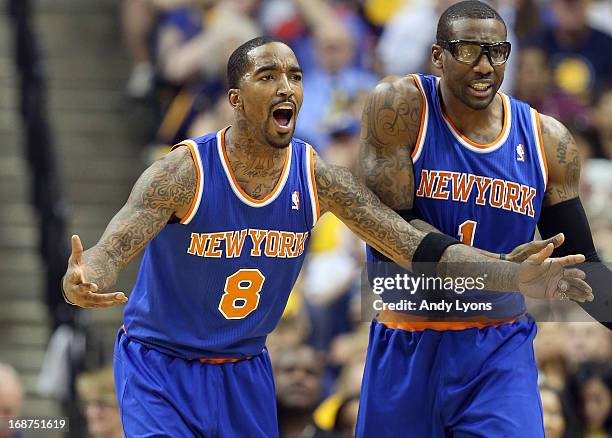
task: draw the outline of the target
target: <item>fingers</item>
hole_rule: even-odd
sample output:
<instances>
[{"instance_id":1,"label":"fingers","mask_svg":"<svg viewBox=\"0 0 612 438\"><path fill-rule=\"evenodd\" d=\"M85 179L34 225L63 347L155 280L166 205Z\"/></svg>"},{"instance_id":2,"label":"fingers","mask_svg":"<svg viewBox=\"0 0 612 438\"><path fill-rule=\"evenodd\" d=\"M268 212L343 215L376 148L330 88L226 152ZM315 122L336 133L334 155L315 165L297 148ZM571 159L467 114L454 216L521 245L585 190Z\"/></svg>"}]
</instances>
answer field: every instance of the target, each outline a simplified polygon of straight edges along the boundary
<instances>
[{"instance_id":1,"label":"fingers","mask_svg":"<svg viewBox=\"0 0 612 438\"><path fill-rule=\"evenodd\" d=\"M585 261L585 256L580 254L576 255L571 255L563 257L557 258L552 258L551 260L552 262L561 266L566 266L575 265L581 263Z\"/></svg>"},{"instance_id":2,"label":"fingers","mask_svg":"<svg viewBox=\"0 0 612 438\"><path fill-rule=\"evenodd\" d=\"M581 279L586 279L586 273L583 271L579 269L574 268L564 269L564 277L573 277Z\"/></svg>"},{"instance_id":3,"label":"fingers","mask_svg":"<svg viewBox=\"0 0 612 438\"><path fill-rule=\"evenodd\" d=\"M550 257L554 249L554 245L552 243L548 243L544 248L535 254L531 255L527 260L530 264L542 264L546 259ZM554 260L560 260L559 258Z\"/></svg>"},{"instance_id":4,"label":"fingers","mask_svg":"<svg viewBox=\"0 0 612 438\"><path fill-rule=\"evenodd\" d=\"M565 292L565 296L575 301L581 302L590 301L594 300L594 296L592 292L592 288L582 279L574 277L567 277L563 276L565 277L559 282L559 288L557 289L556 296L559 298L563 296L562 287L561 289L562 283L566 284L567 289Z\"/></svg>"},{"instance_id":5,"label":"fingers","mask_svg":"<svg viewBox=\"0 0 612 438\"><path fill-rule=\"evenodd\" d=\"M83 246L81 242L80 237L77 235L73 235L71 238L71 258L74 263L79 264L81 263L81 261L83 250Z\"/></svg>"},{"instance_id":6,"label":"fingers","mask_svg":"<svg viewBox=\"0 0 612 438\"><path fill-rule=\"evenodd\" d=\"M128 300L123 292L113 293L97 294L99 293L88 292L83 298L82 307L93 307L97 308L104 307L111 307L117 305L125 304Z\"/></svg>"},{"instance_id":7,"label":"fingers","mask_svg":"<svg viewBox=\"0 0 612 438\"><path fill-rule=\"evenodd\" d=\"M558 233L558 234L550 238L545 241L547 243L553 243L555 249L556 248L557 248L563 244L565 238L563 233Z\"/></svg>"},{"instance_id":8,"label":"fingers","mask_svg":"<svg viewBox=\"0 0 612 438\"><path fill-rule=\"evenodd\" d=\"M73 296L75 304L79 305L79 306L88 308L95 307L108 307L116 305L125 304L128 300L126 296L123 292L107 293L96 293L98 290L98 286L94 283L81 283L72 286L72 292L71 296Z\"/></svg>"}]
</instances>

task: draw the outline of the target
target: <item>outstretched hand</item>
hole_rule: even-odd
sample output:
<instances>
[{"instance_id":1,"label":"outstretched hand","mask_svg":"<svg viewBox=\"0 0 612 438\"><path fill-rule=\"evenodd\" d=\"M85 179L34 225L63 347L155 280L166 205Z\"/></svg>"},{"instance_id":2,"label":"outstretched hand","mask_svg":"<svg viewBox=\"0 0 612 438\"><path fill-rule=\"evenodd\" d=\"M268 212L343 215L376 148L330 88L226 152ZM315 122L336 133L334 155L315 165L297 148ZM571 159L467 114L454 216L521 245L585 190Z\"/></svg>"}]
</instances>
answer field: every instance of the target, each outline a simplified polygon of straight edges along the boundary
<instances>
[{"instance_id":1,"label":"outstretched hand","mask_svg":"<svg viewBox=\"0 0 612 438\"><path fill-rule=\"evenodd\" d=\"M581 255L573 255L557 258L549 258L555 247L553 243L548 243L542 250L530 256L520 265L519 274L519 290L523 295L533 298L546 298L571 299L579 302L592 301L594 297L590 286L584 280L587 276L582 270L575 268L565 268L585 261L585 257Z\"/></svg>"},{"instance_id":2,"label":"outstretched hand","mask_svg":"<svg viewBox=\"0 0 612 438\"><path fill-rule=\"evenodd\" d=\"M126 296L123 292L108 293L98 293L98 285L92 282L87 282L87 266L83 262L83 246L78 235L73 235L71 239L71 254L68 263L67 271L63 278L63 283L62 285L65 297L70 303L78 306L87 308L96 307L110 307L115 305L124 304L128 300Z\"/></svg>"},{"instance_id":3,"label":"outstretched hand","mask_svg":"<svg viewBox=\"0 0 612 438\"><path fill-rule=\"evenodd\" d=\"M565 238L563 232L556 235L545 240L535 240L518 246L505 256L506 260L518 263L522 263L530 256L538 253L545 248L550 243L554 244L554 248L557 248L563 244Z\"/></svg>"}]
</instances>

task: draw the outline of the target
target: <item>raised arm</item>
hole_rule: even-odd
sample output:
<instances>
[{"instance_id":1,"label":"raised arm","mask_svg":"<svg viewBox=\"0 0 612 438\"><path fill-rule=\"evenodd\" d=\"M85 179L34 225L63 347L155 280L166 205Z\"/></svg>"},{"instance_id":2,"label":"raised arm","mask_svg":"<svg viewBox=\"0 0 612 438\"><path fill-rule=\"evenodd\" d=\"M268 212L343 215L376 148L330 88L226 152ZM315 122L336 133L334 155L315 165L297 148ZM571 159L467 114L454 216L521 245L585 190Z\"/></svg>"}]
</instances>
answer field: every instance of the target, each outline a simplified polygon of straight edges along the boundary
<instances>
[{"instance_id":1,"label":"raised arm","mask_svg":"<svg viewBox=\"0 0 612 438\"><path fill-rule=\"evenodd\" d=\"M411 269L415 253L428 234L413 227L396 213L380 201L371 191L356 180L347 168L327 164L315 154L314 164L315 177L321 212L329 211L334 214L362 239L403 267ZM446 248L441 256L438 268L438 275L455 278L460 277L483 277L487 289L497 291L520 291L526 295L536 298L552 297L557 295L557 286L563 278L581 276L574 270L564 270L563 266L584 260L583 256L569 256L565 258L552 260L547 258L552 252L554 245L549 245L542 251L520 265L502 260L492 260L466 245L456 244ZM565 293L574 300L590 299L590 289L577 278L572 278L572 287Z\"/></svg>"},{"instance_id":2,"label":"raised arm","mask_svg":"<svg viewBox=\"0 0 612 438\"><path fill-rule=\"evenodd\" d=\"M140 177L134 186L127 202L112 219L97 244L84 252L78 235L72 237L72 252L63 281L63 289L65 297L70 303L85 307L106 307L122 303L127 300L122 293L97 293L103 291L107 291L115 285L120 272L168 222L174 216L181 218L187 211L195 195L197 180L196 169L187 147L179 147L149 167Z\"/></svg>"},{"instance_id":3,"label":"raised arm","mask_svg":"<svg viewBox=\"0 0 612 438\"><path fill-rule=\"evenodd\" d=\"M595 298L593 302L581 304L583 308L593 317L612 330L612 273L600 260L596 252L589 224L579 197L579 189L581 165L578 149L572 135L565 126L551 117L540 114L539 118L548 171L548 184L544 199L544 204L538 225L541 234L544 238L561 232L565 234L565 244L555 251L555 256L578 252L586 256L586 263L580 266L587 274L587 278L593 289Z\"/></svg>"}]
</instances>

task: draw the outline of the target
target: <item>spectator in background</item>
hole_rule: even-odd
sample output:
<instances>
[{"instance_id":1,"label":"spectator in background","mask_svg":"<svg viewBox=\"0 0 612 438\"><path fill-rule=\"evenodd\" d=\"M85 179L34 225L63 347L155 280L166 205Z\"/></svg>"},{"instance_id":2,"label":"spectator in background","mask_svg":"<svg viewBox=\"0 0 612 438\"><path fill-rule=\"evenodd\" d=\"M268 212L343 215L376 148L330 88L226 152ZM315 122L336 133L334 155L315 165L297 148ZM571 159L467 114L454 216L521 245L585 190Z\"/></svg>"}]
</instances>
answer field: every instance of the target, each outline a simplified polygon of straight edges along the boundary
<instances>
[{"instance_id":1,"label":"spectator in background","mask_svg":"<svg viewBox=\"0 0 612 438\"><path fill-rule=\"evenodd\" d=\"M331 26L319 27L315 30L315 50L317 62L317 67L310 71L305 73L303 80L304 94L305 98L296 127L296 136L310 142L320 153L324 151L331 141L331 135L335 127L342 123L348 124L358 122L358 118L354 113L353 102L362 100L362 96L366 94L370 88L374 87L377 81L377 77L368 71L352 66L355 53L355 41L350 31L340 21Z\"/></svg>"},{"instance_id":2,"label":"spectator in background","mask_svg":"<svg viewBox=\"0 0 612 438\"><path fill-rule=\"evenodd\" d=\"M337 437L334 433L322 430L314 422L313 415L321 396L321 388L324 365L322 358L312 347L304 345L282 349L275 357L273 364L276 386L280 438L330 438Z\"/></svg>"},{"instance_id":3,"label":"spectator in background","mask_svg":"<svg viewBox=\"0 0 612 438\"><path fill-rule=\"evenodd\" d=\"M21 413L23 401L23 389L17 372L11 365L0 363L0 438L26 438L24 434L18 431L14 432L5 431L2 420L6 420L12 417L18 417Z\"/></svg>"},{"instance_id":4,"label":"spectator in background","mask_svg":"<svg viewBox=\"0 0 612 438\"><path fill-rule=\"evenodd\" d=\"M560 391L564 389L566 380L568 373L569 364L564 354L565 350L566 335L562 323L556 322L540 322L538 325L538 333L534 341L534 350L539 373L539 381L551 388Z\"/></svg>"},{"instance_id":5,"label":"spectator in background","mask_svg":"<svg viewBox=\"0 0 612 438\"><path fill-rule=\"evenodd\" d=\"M545 385L540 385L540 393L543 415L543 420L545 435L546 438L561 438L565 437L566 427L567 422L566 418L567 414L560 392L556 389Z\"/></svg>"},{"instance_id":6,"label":"spectator in background","mask_svg":"<svg viewBox=\"0 0 612 438\"><path fill-rule=\"evenodd\" d=\"M161 120L155 139L148 152L149 161L154 160L169 151L170 146L188 137L194 131L190 128L200 114L214 110L221 98L226 101L225 68L230 54L237 46L259 34L260 29L254 17L259 4L258 0L191 0L192 6L173 9L161 15L157 25L153 44L158 81L156 99Z\"/></svg>"},{"instance_id":7,"label":"spectator in background","mask_svg":"<svg viewBox=\"0 0 612 438\"><path fill-rule=\"evenodd\" d=\"M123 431L115 392L113 372L113 368L110 366L82 374L77 377L77 391L79 399L83 403L84 413L86 418L88 430L93 438L123 438Z\"/></svg>"},{"instance_id":8,"label":"spectator in background","mask_svg":"<svg viewBox=\"0 0 612 438\"><path fill-rule=\"evenodd\" d=\"M573 437L596 438L612 437L612 367L609 362L595 362L582 363L570 380L568 387L574 406L573 410L577 413L579 422L570 427L569 436Z\"/></svg>"},{"instance_id":9,"label":"spectator in background","mask_svg":"<svg viewBox=\"0 0 612 438\"><path fill-rule=\"evenodd\" d=\"M365 252L363 244L348 227L333 215L322 215L313 231L309 252L304 266L302 287L303 295L313 325L309 343L319 350L327 350L334 337L351 329L352 323L349 313L349 303L358 290L357 283L363 264ZM356 118L361 111L362 105L361 101L356 101L352 104L357 109L345 108L345 117L330 124L330 143L322 154L328 163L352 168L358 159L359 147L359 124ZM324 388L328 388L329 378Z\"/></svg>"},{"instance_id":10,"label":"spectator in background","mask_svg":"<svg viewBox=\"0 0 612 438\"><path fill-rule=\"evenodd\" d=\"M549 57L546 51L538 47L532 46L522 48L520 53L517 72L516 88L514 94L519 99L527 103L541 113L546 114L557 119L569 127L586 127L592 125L592 116L590 108L574 96L562 90L556 86L553 76Z\"/></svg>"},{"instance_id":11,"label":"spectator in background","mask_svg":"<svg viewBox=\"0 0 612 438\"><path fill-rule=\"evenodd\" d=\"M552 10L554 14L554 23L546 28L537 38L538 46L548 53L551 59L553 67L553 77L557 86L564 91L580 98L585 102L591 102L593 91L612 78L612 58L609 54L612 50L612 36L592 28L587 21L587 13L590 0L552 0Z\"/></svg>"},{"instance_id":12,"label":"spectator in background","mask_svg":"<svg viewBox=\"0 0 612 438\"><path fill-rule=\"evenodd\" d=\"M270 334L267 339L266 345L273 362L278 352L288 348L294 348L304 343L309 335L311 330L311 322L309 318L303 302L301 287L301 277L300 275L292 291L280 321L276 327Z\"/></svg>"},{"instance_id":13,"label":"spectator in background","mask_svg":"<svg viewBox=\"0 0 612 438\"><path fill-rule=\"evenodd\" d=\"M563 322L560 328L565 331L564 336L565 356L571 365L575 366L583 362L590 361L610 361L612 357L610 332L605 327L598 323L594 322L580 322L578 314L570 316L570 322Z\"/></svg>"},{"instance_id":14,"label":"spectator in background","mask_svg":"<svg viewBox=\"0 0 612 438\"><path fill-rule=\"evenodd\" d=\"M320 28L330 28L341 24L349 30L355 43L355 55L352 60L352 66L370 69L373 63L372 56L375 36L371 25L361 13L362 9L361 0L268 0L263 4L261 17L265 32L288 43L294 51L306 76L317 64L314 36ZM390 0L382 0L388 4Z\"/></svg>"},{"instance_id":15,"label":"spectator in background","mask_svg":"<svg viewBox=\"0 0 612 438\"><path fill-rule=\"evenodd\" d=\"M612 158L612 80L605 84L598 92L595 102L594 108L595 118L599 148L607 159Z\"/></svg>"},{"instance_id":16,"label":"spectator in background","mask_svg":"<svg viewBox=\"0 0 612 438\"><path fill-rule=\"evenodd\" d=\"M355 431L359 405L359 396L353 396L344 400L338 409L333 430L342 438L350 438L355 436Z\"/></svg>"}]
</instances>

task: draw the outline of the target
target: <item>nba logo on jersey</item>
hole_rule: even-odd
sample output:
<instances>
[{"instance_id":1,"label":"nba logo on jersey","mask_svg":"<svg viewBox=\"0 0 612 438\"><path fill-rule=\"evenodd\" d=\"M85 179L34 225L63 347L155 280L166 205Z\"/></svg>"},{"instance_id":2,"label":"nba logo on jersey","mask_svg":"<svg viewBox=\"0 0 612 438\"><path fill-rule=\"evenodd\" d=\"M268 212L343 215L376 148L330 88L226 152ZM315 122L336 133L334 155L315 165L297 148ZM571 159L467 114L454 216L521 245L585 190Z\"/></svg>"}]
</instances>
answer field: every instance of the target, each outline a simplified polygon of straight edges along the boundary
<instances>
[{"instance_id":1,"label":"nba logo on jersey","mask_svg":"<svg viewBox=\"0 0 612 438\"><path fill-rule=\"evenodd\" d=\"M299 210L300 202L300 195L299 191L293 191L291 195L292 205L292 210Z\"/></svg>"},{"instance_id":2,"label":"nba logo on jersey","mask_svg":"<svg viewBox=\"0 0 612 438\"><path fill-rule=\"evenodd\" d=\"M516 146L517 160L518 161L524 162L525 160L525 152L523 144L520 143Z\"/></svg>"}]
</instances>

